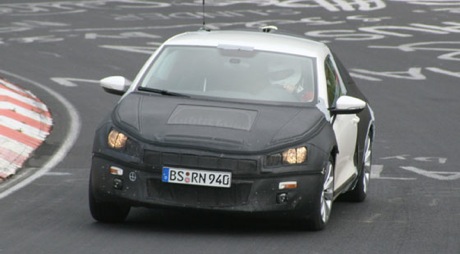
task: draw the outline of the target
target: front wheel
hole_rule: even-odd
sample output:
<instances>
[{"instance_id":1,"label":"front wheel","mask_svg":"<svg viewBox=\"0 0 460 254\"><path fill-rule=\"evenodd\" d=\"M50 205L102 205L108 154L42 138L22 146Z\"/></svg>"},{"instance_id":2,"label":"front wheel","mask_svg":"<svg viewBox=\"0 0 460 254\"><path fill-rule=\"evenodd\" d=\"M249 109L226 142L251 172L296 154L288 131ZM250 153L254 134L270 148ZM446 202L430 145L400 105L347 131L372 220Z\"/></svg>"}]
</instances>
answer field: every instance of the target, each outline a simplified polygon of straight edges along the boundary
<instances>
[{"instance_id":1,"label":"front wheel","mask_svg":"<svg viewBox=\"0 0 460 254\"><path fill-rule=\"evenodd\" d=\"M345 199L354 202L362 202L366 199L368 191L368 187L369 185L371 172L372 156L372 140L370 136L367 136L365 143L365 148L363 152L362 160L361 165L362 169L359 175L358 181L354 189L344 194Z\"/></svg>"},{"instance_id":2,"label":"front wheel","mask_svg":"<svg viewBox=\"0 0 460 254\"><path fill-rule=\"evenodd\" d=\"M303 228L310 230L317 231L324 229L326 225L329 220L331 214L334 195L334 161L332 157L330 157L324 169L323 174L323 179L322 186L319 197L316 203L313 207L314 211L312 213L308 218L303 220L301 224Z\"/></svg>"},{"instance_id":3,"label":"front wheel","mask_svg":"<svg viewBox=\"0 0 460 254\"><path fill-rule=\"evenodd\" d=\"M130 206L124 205L108 202L102 202L95 199L90 183L89 192L89 206L92 217L96 220L100 222L109 223L115 223L124 221L128 215L130 210Z\"/></svg>"}]
</instances>

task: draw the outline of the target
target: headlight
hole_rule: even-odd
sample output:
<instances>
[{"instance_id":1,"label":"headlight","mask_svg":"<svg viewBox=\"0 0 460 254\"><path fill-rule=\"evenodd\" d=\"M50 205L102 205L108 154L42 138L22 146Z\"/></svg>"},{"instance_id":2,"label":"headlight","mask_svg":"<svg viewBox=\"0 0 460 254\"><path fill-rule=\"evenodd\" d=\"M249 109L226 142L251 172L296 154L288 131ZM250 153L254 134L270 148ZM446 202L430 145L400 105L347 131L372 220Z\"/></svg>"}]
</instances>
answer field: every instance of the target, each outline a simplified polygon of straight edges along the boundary
<instances>
[{"instance_id":1,"label":"headlight","mask_svg":"<svg viewBox=\"0 0 460 254\"><path fill-rule=\"evenodd\" d=\"M297 148L289 149L282 153L283 163L284 164L299 164L305 162L307 158L307 151L306 147L301 147Z\"/></svg>"},{"instance_id":2,"label":"headlight","mask_svg":"<svg viewBox=\"0 0 460 254\"><path fill-rule=\"evenodd\" d=\"M112 129L108 135L108 144L110 148L119 149L120 149L124 148L128 139L127 136L120 132Z\"/></svg>"},{"instance_id":3,"label":"headlight","mask_svg":"<svg viewBox=\"0 0 460 254\"><path fill-rule=\"evenodd\" d=\"M269 166L274 166L282 164L286 165L299 164L304 163L308 158L308 149L305 147L297 147L299 148L294 148L288 149L280 153L273 154L266 157L266 165Z\"/></svg>"}]
</instances>

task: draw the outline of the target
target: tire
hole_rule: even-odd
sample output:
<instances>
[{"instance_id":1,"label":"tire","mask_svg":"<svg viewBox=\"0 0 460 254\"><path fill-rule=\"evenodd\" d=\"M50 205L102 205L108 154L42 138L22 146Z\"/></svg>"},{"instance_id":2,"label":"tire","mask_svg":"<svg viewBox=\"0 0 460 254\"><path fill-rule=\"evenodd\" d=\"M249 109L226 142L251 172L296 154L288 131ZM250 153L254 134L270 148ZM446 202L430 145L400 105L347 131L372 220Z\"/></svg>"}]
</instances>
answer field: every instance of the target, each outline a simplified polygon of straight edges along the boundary
<instances>
[{"instance_id":1,"label":"tire","mask_svg":"<svg viewBox=\"0 0 460 254\"><path fill-rule=\"evenodd\" d=\"M92 217L97 221L105 223L118 223L124 221L128 215L130 210L130 206L117 204L115 203L97 201L95 198L90 183L89 192L89 206Z\"/></svg>"},{"instance_id":2,"label":"tire","mask_svg":"<svg viewBox=\"0 0 460 254\"><path fill-rule=\"evenodd\" d=\"M313 207L314 210L308 218L302 220L301 227L308 230L314 231L318 231L324 229L329 220L331 214L334 195L334 161L332 157L330 157L327 164L326 164L323 176L324 176L321 189L318 196L316 204Z\"/></svg>"},{"instance_id":3,"label":"tire","mask_svg":"<svg viewBox=\"0 0 460 254\"><path fill-rule=\"evenodd\" d=\"M362 169L358 176L358 181L354 189L344 194L345 200L353 202L363 202L367 196L370 179L372 159L372 141L369 135L365 142L365 147L362 158L361 167Z\"/></svg>"}]
</instances>

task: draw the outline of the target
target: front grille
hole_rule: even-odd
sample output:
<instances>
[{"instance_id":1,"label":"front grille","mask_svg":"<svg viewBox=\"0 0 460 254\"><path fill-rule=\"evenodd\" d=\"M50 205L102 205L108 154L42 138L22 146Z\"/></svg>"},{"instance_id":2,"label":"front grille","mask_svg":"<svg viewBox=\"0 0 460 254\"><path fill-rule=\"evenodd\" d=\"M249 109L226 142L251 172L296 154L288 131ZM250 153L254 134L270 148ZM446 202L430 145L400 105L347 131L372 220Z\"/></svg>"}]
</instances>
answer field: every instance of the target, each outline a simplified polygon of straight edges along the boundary
<instances>
[{"instance_id":1,"label":"front grille","mask_svg":"<svg viewBox=\"0 0 460 254\"><path fill-rule=\"evenodd\" d=\"M225 158L210 156L201 156L189 154L167 153L149 151L145 151L144 156L144 163L147 165L160 170L164 166L174 166L195 169L204 169L217 170L230 171L234 174L253 174L257 173L257 161L253 160Z\"/></svg>"},{"instance_id":2,"label":"front grille","mask_svg":"<svg viewBox=\"0 0 460 254\"><path fill-rule=\"evenodd\" d=\"M251 183L233 183L230 188L222 188L198 186L194 186L179 184L164 183L156 179L149 179L147 182L147 194L149 198L156 199L163 201L170 202L180 205L187 205L197 207L225 207L243 205L247 203L251 188Z\"/></svg>"}]
</instances>

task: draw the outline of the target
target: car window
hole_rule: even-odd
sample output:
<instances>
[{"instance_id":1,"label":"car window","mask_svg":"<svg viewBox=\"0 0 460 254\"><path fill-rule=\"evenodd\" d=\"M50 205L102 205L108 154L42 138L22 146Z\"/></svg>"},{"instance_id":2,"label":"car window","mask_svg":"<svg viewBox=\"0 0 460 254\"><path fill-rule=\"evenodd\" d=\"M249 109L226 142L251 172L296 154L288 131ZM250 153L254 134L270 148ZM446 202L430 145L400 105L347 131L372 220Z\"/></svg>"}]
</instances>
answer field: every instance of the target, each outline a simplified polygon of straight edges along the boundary
<instances>
[{"instance_id":1,"label":"car window","mask_svg":"<svg viewBox=\"0 0 460 254\"><path fill-rule=\"evenodd\" d=\"M325 61L325 67L326 81L327 87L328 101L329 107L333 107L334 104L338 98L342 93L342 91L340 81L337 70L332 62L331 58L332 57L328 56Z\"/></svg>"},{"instance_id":2,"label":"car window","mask_svg":"<svg viewBox=\"0 0 460 254\"><path fill-rule=\"evenodd\" d=\"M142 78L140 86L191 95L230 99L250 100L270 102L309 103L315 99L316 73L315 59L309 57L260 51L249 48L241 48L224 46L214 47L170 46L164 48Z\"/></svg>"}]
</instances>

